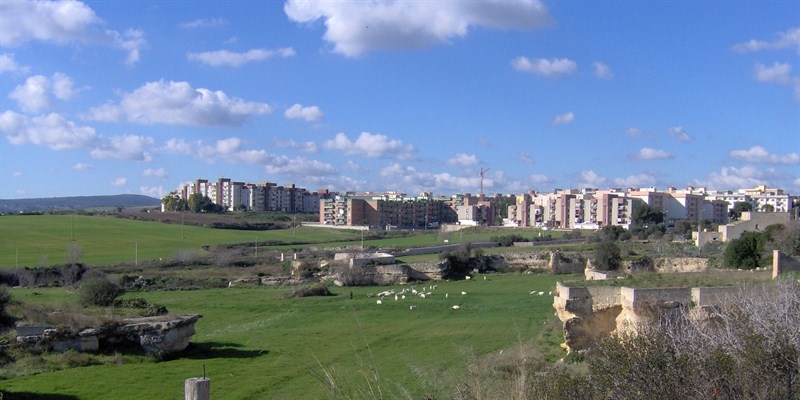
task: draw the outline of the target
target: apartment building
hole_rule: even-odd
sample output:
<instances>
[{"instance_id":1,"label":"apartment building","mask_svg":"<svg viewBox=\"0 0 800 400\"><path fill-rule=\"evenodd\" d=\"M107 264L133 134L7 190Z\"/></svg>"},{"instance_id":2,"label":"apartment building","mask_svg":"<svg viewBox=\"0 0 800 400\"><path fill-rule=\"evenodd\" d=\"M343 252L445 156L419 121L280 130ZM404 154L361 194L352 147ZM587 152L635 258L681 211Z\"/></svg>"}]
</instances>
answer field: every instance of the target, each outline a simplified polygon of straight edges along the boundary
<instances>
[{"instance_id":1,"label":"apartment building","mask_svg":"<svg viewBox=\"0 0 800 400\"><path fill-rule=\"evenodd\" d=\"M393 227L423 229L445 223L456 222L455 214L442 199L436 199L429 195L424 193L416 197L409 197L404 194L395 192L388 192L383 194L354 194L338 195L319 201L319 223L329 225L368 226L389 229Z\"/></svg>"},{"instance_id":2,"label":"apartment building","mask_svg":"<svg viewBox=\"0 0 800 400\"><path fill-rule=\"evenodd\" d=\"M327 196L328 191L309 192L305 189L299 188L292 184L282 186L269 182L265 182L256 184L233 181L229 178L220 178L215 182L210 182L205 179L197 179L194 183L183 185L178 191L179 195L185 200L195 193L208 197L212 202L221 206L226 210L231 211L243 209L257 211L308 212L319 212L319 199L321 195Z\"/></svg>"}]
</instances>

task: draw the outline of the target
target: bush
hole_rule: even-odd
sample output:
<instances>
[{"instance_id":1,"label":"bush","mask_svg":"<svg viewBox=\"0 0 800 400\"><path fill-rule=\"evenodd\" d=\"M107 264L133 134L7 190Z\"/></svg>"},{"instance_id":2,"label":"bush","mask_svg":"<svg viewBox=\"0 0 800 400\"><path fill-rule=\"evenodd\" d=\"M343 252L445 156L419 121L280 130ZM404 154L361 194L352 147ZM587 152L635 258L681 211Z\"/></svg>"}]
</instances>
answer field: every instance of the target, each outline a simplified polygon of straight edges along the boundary
<instances>
[{"instance_id":1,"label":"bush","mask_svg":"<svg viewBox=\"0 0 800 400\"><path fill-rule=\"evenodd\" d=\"M145 317L164 315L168 313L168 309L163 305L152 303L145 299L140 297L131 297L133 298L117 299L114 302L114 308L125 308L137 310L140 316Z\"/></svg>"},{"instance_id":2,"label":"bush","mask_svg":"<svg viewBox=\"0 0 800 400\"><path fill-rule=\"evenodd\" d=\"M125 292L120 286L112 282L105 277L99 276L88 278L81 283L78 293L79 303L84 306L94 306L107 307L113 305L117 297L121 296Z\"/></svg>"},{"instance_id":3,"label":"bush","mask_svg":"<svg viewBox=\"0 0 800 400\"><path fill-rule=\"evenodd\" d=\"M763 250L765 235L754 232L744 232L739 238L729 241L724 251L724 262L726 267L733 268L751 269L758 268L761 263L761 254Z\"/></svg>"},{"instance_id":4,"label":"bush","mask_svg":"<svg viewBox=\"0 0 800 400\"><path fill-rule=\"evenodd\" d=\"M325 284L321 283L318 283L313 285L295 289L289 294L283 297L286 298L304 297L319 296L331 296L333 295Z\"/></svg>"},{"instance_id":5,"label":"bush","mask_svg":"<svg viewBox=\"0 0 800 400\"><path fill-rule=\"evenodd\" d=\"M594 268L601 271L615 271L620 267L621 261L621 250L617 244L609 240L605 240L595 246L592 263Z\"/></svg>"}]
</instances>

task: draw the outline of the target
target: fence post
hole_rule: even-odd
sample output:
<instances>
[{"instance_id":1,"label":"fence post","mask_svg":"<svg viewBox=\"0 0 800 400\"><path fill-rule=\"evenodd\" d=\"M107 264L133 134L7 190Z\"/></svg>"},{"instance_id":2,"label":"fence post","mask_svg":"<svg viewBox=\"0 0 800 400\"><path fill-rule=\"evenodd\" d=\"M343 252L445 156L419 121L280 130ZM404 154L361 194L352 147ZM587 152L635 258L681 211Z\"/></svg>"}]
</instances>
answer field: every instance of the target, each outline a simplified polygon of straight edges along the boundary
<instances>
[{"instance_id":1,"label":"fence post","mask_svg":"<svg viewBox=\"0 0 800 400\"><path fill-rule=\"evenodd\" d=\"M210 400L210 379L206 378L190 378L185 381L184 388L184 395L185 400Z\"/></svg>"}]
</instances>

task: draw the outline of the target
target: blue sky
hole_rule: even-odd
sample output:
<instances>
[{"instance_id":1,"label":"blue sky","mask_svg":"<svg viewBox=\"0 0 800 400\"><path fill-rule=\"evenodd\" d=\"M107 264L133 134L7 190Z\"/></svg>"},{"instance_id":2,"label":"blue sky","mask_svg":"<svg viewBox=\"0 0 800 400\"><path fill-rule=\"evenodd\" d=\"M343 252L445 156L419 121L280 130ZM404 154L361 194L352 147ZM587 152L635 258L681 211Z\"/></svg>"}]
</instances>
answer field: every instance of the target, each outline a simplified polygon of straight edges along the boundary
<instances>
[{"instance_id":1,"label":"blue sky","mask_svg":"<svg viewBox=\"0 0 800 400\"><path fill-rule=\"evenodd\" d=\"M514 193L572 187L683 187L692 185L728 191L763 184L800 194L800 3L793 1L335 1L98 1L74 2L1 0L0 5L0 198L11 198L130 193L159 197L193 179L226 177L245 182L293 183L311 190L433 192L437 195L479 191L482 168L486 193Z\"/></svg>"}]
</instances>

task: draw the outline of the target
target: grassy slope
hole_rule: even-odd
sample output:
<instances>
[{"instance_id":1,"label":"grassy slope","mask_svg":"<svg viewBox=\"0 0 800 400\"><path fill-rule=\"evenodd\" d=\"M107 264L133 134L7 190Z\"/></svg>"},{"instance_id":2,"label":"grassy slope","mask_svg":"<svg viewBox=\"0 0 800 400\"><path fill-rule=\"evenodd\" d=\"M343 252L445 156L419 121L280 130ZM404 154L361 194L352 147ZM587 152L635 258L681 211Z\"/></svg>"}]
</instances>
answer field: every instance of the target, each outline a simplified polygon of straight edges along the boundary
<instances>
[{"instance_id":1,"label":"grassy slope","mask_svg":"<svg viewBox=\"0 0 800 400\"><path fill-rule=\"evenodd\" d=\"M81 260L90 265L135 262L137 245L139 260L163 258L172 259L178 251L199 250L203 245L226 243L245 243L259 241L277 240L290 242L300 240L314 242L348 240L354 237L354 233L349 231L319 230L298 228L296 234L293 230L249 231L226 230L129 220L97 216L44 215L40 216L0 216L0 268L15 267L18 253L19 266L36 266L66 263L68 247L74 245L80 246L83 256Z\"/></svg>"},{"instance_id":2,"label":"grassy slope","mask_svg":"<svg viewBox=\"0 0 800 400\"><path fill-rule=\"evenodd\" d=\"M534 345L552 357L560 353L557 345L560 333L552 313L552 296L530 296L530 290L550 291L559 277L548 275L490 275L487 280L441 282L431 298L410 298L396 302L389 297L379 306L367 295L387 288L353 288L354 300L348 299L349 288L333 288L339 296L320 298L276 299L286 288L228 289L136 294L166 305L173 313L201 313L205 317L198 322L193 342L210 349L178 360L156 363L148 361L118 365L85 367L1 381L0 386L11 391L73 395L81 399L153 398L181 399L183 379L201 375L204 364L212 381L212 392L227 399L287 399L324 397L330 394L314 376L323 372L323 367L338 374L345 390L368 390L367 380L363 375L377 370L378 385L388 398L396 398L407 390L415 399L433 390L424 382L440 380L465 368L471 354L493 353L521 343ZM31 302L41 300L55 304L74 301L73 295L60 289L37 290L41 294L35 297L32 290L13 289L14 298ZM455 303L462 306L457 312L450 308ZM409 310L410 304L418 305L418 310Z\"/></svg>"}]
</instances>

